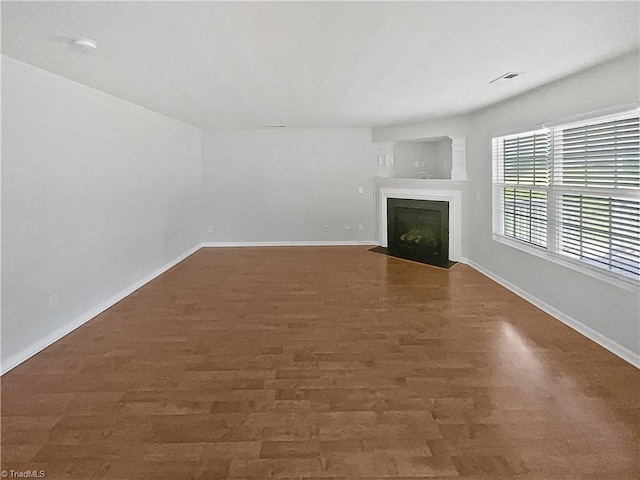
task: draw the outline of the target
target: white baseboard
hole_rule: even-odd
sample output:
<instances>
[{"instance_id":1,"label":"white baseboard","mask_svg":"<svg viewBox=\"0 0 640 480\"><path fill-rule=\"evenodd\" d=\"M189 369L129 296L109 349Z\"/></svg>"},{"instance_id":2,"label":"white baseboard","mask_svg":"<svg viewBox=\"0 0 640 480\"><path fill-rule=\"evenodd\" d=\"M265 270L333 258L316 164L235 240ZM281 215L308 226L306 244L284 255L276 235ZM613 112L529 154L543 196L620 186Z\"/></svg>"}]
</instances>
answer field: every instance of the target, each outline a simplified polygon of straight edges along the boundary
<instances>
[{"instance_id":1,"label":"white baseboard","mask_svg":"<svg viewBox=\"0 0 640 480\"><path fill-rule=\"evenodd\" d=\"M47 335L43 338L3 361L1 366L0 375L4 374L63 337L101 313L174 266L201 248L201 245L197 245L151 273L139 281L119 292L95 307L83 313L68 323Z\"/></svg>"},{"instance_id":2,"label":"white baseboard","mask_svg":"<svg viewBox=\"0 0 640 480\"><path fill-rule=\"evenodd\" d=\"M488 277L558 320L608 350L637 368L640 368L640 355L621 345L597 331L534 296L501 277L472 261L466 262L476 270Z\"/></svg>"},{"instance_id":3,"label":"white baseboard","mask_svg":"<svg viewBox=\"0 0 640 480\"><path fill-rule=\"evenodd\" d=\"M372 240L368 240L364 241L273 241L251 242L207 242L201 243L202 247L267 247L290 246L354 246L358 245L373 246L379 245L379 242Z\"/></svg>"}]
</instances>

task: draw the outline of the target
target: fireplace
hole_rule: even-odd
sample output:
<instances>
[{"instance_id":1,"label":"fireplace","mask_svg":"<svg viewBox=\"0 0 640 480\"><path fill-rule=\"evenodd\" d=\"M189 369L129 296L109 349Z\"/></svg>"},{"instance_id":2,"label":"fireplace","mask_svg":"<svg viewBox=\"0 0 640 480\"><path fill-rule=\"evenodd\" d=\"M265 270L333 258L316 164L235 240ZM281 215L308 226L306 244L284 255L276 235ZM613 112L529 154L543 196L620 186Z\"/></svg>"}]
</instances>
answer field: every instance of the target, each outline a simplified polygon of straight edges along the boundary
<instances>
[{"instance_id":1,"label":"fireplace","mask_svg":"<svg viewBox=\"0 0 640 480\"><path fill-rule=\"evenodd\" d=\"M447 268L453 263L449 259L449 202L427 200L387 198L387 243L389 255Z\"/></svg>"},{"instance_id":2,"label":"fireplace","mask_svg":"<svg viewBox=\"0 0 640 480\"><path fill-rule=\"evenodd\" d=\"M446 225L449 234L446 241L450 250L444 252L444 258L449 260L450 265L459 262L467 263L462 254L463 206L463 194L467 188L467 182L447 180L425 180L384 178L376 180L377 229L378 233L377 238L380 244L379 252L389 254L388 248L390 236L388 234L388 201L393 200L420 200L433 201L437 204L442 202L448 204L448 218L445 217Z\"/></svg>"}]
</instances>

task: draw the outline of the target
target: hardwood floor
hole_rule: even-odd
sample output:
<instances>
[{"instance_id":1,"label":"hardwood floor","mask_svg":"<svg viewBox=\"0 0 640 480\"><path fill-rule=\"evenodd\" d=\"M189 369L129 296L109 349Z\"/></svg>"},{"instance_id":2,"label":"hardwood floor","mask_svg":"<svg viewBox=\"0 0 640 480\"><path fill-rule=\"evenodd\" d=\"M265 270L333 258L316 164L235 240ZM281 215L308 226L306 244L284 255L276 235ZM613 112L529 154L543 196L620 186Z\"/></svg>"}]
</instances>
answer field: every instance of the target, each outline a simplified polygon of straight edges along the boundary
<instances>
[{"instance_id":1,"label":"hardwood floor","mask_svg":"<svg viewBox=\"0 0 640 480\"><path fill-rule=\"evenodd\" d=\"M356 479L456 479L622 480L638 478L639 416L639 371L464 264L445 270L378 255L362 247L203 249L112 308L2 377L2 470L44 470L48 479Z\"/></svg>"}]
</instances>

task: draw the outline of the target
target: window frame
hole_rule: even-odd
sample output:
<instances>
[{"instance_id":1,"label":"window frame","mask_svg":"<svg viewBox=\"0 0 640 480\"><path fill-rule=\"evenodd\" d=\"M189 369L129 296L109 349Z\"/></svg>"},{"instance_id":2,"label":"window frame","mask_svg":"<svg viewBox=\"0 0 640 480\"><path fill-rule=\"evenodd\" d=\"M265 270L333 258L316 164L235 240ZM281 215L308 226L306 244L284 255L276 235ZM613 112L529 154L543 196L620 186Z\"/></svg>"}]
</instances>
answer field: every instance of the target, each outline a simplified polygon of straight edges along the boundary
<instances>
[{"instance_id":1,"label":"window frame","mask_svg":"<svg viewBox=\"0 0 640 480\"><path fill-rule=\"evenodd\" d=\"M638 116L640 109L635 106L603 115L594 114L575 120L555 123L550 127L539 126L499 135L492 135L491 143L492 161L492 237L494 241L525 252L628 290L636 290L640 285L640 279L607 269L556 251L559 244L555 229L556 224L555 197L569 190L581 191L588 196L607 189L588 187L577 188L554 184L553 177L554 168L556 168L553 149L556 131L577 126L584 126L595 123L605 122L612 119L619 119L629 115ZM504 180L504 163L500 164L497 142L516 137L536 134L546 131L549 139L549 186L508 184ZM502 200L503 192L508 188L522 188L526 190L543 190L547 192L547 210L546 223L547 237L546 248L508 236L503 233L505 224ZM624 196L633 200L640 200L640 189L609 189L612 196L620 195L622 191Z\"/></svg>"}]
</instances>

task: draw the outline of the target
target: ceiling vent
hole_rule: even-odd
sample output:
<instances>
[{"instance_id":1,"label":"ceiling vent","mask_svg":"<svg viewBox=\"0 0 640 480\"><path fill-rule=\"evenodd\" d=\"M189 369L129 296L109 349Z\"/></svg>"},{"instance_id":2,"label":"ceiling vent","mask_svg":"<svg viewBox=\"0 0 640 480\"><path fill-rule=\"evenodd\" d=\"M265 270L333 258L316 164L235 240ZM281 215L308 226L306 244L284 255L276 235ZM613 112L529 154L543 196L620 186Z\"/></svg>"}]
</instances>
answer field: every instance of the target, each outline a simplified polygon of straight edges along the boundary
<instances>
[{"instance_id":1,"label":"ceiling vent","mask_svg":"<svg viewBox=\"0 0 640 480\"><path fill-rule=\"evenodd\" d=\"M500 76L489 82L489 84L498 83L509 80L511 80L521 75L524 72L509 72Z\"/></svg>"}]
</instances>

